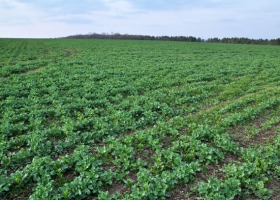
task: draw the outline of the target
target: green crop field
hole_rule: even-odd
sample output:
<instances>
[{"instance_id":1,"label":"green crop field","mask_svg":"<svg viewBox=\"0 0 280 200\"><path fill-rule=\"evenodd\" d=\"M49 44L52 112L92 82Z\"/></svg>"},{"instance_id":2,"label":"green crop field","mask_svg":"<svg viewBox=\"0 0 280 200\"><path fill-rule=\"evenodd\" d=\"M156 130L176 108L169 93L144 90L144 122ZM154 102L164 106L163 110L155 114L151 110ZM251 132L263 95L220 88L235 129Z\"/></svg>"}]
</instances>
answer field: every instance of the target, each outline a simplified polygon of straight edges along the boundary
<instances>
[{"instance_id":1,"label":"green crop field","mask_svg":"<svg viewBox=\"0 0 280 200\"><path fill-rule=\"evenodd\" d=\"M23 199L86 199L124 199L128 200L185 199L280 199L280 46L220 44L151 41L38 39L0 39L0 199L6 200Z\"/></svg>"}]
</instances>

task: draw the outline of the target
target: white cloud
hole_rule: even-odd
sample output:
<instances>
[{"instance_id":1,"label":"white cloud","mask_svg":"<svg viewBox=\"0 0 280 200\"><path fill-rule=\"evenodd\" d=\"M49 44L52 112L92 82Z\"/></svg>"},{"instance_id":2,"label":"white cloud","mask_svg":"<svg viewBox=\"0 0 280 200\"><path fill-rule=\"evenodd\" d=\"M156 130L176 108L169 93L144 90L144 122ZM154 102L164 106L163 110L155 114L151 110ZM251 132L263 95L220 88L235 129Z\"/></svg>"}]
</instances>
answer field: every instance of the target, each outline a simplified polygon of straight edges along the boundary
<instances>
[{"instance_id":1,"label":"white cloud","mask_svg":"<svg viewBox=\"0 0 280 200\"><path fill-rule=\"evenodd\" d=\"M238 0L234 1L224 0L203 0L191 1L175 0L171 2L166 2L158 0L153 1L143 0L85 0L83 5L79 2L73 0L65 1L66 0L44 2L44 6L40 5L40 1L14 0L0 0L0 37L53 37L66 36L72 34L95 32L116 32L134 34L161 35L189 35L206 38L211 37L236 37L269 38L274 38L279 37L280 27L280 14L278 10L279 4L278 0Z\"/></svg>"},{"instance_id":2,"label":"white cloud","mask_svg":"<svg viewBox=\"0 0 280 200\"><path fill-rule=\"evenodd\" d=\"M31 23L44 16L44 13L40 11L35 7L26 3L22 3L15 0L0 0L0 4L2 5L0 8L0 14L1 12L0 19L0 24L10 25L13 24L20 24Z\"/></svg>"},{"instance_id":3,"label":"white cloud","mask_svg":"<svg viewBox=\"0 0 280 200\"><path fill-rule=\"evenodd\" d=\"M131 9L128 11L135 11L128 17L116 17L118 16L122 16L122 12L118 12L118 10L113 8L111 12L93 12L92 16L97 21L95 22L98 26L96 32L111 32L111 31L124 33L164 35L191 35L205 37L221 36L221 32L225 32L230 36L237 36L234 30L230 35L230 30L226 30L231 28L235 30L242 29L243 20L248 20L254 17L247 13L239 14L237 11L229 9L225 9L199 8L194 9L186 7L175 10L164 10L141 12Z\"/></svg>"},{"instance_id":4,"label":"white cloud","mask_svg":"<svg viewBox=\"0 0 280 200\"><path fill-rule=\"evenodd\" d=\"M110 17L130 17L130 16L135 14L135 13L139 12L134 6L131 2L123 0L102 0L106 8L105 10L99 10L91 12L94 14Z\"/></svg>"}]
</instances>

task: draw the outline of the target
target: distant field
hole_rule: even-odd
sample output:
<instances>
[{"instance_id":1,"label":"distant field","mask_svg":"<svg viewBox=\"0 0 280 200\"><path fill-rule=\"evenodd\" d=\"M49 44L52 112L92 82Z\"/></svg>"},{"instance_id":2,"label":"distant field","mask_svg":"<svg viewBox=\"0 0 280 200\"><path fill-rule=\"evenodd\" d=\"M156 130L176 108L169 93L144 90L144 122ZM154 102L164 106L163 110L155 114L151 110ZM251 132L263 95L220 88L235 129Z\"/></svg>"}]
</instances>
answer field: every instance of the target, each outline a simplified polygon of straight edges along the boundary
<instances>
[{"instance_id":1,"label":"distant field","mask_svg":"<svg viewBox=\"0 0 280 200\"><path fill-rule=\"evenodd\" d=\"M0 199L8 200L13 199L128 199L227 199L280 199L280 46L268 46L197 43L145 41L103 40L70 40L62 39L44 40L0 39Z\"/></svg>"}]
</instances>

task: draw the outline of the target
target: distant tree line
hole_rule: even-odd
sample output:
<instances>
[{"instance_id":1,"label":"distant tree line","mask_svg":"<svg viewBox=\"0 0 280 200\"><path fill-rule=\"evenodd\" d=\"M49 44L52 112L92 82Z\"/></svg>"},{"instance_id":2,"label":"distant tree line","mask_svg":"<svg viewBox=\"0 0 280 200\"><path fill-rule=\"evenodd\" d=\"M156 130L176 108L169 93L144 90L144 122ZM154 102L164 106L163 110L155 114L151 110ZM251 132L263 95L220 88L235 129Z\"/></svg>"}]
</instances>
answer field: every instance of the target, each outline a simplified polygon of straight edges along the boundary
<instances>
[{"instance_id":1,"label":"distant tree line","mask_svg":"<svg viewBox=\"0 0 280 200\"><path fill-rule=\"evenodd\" d=\"M118 33L110 33L112 34L104 33L100 34L96 33L91 33L87 34L82 34L67 36L66 38L86 39L117 39L136 40L152 40L171 41L177 41L196 42L202 42L205 41L200 38L198 38L191 36L159 36L139 35L122 34Z\"/></svg>"},{"instance_id":2,"label":"distant tree line","mask_svg":"<svg viewBox=\"0 0 280 200\"><path fill-rule=\"evenodd\" d=\"M271 45L280 45L280 38L276 39L269 40L267 39L251 39L242 37L240 38L235 37L233 38L210 38L206 40L203 39L199 37L187 36L160 36L138 35L125 34L115 33L110 33L112 34L104 33L91 33L87 34L81 34L73 35L65 37L63 38L74 39L115 39L136 40L151 40L170 41L174 41L195 42L199 42L220 43L224 43L245 44L250 44Z\"/></svg>"},{"instance_id":3,"label":"distant tree line","mask_svg":"<svg viewBox=\"0 0 280 200\"><path fill-rule=\"evenodd\" d=\"M215 38L209 38L207 41L207 42L212 43L226 43L243 44L251 44L268 45L280 45L280 38L276 39L270 39L272 40L264 39L251 39L242 37L240 38L235 37L233 38L221 38L223 39Z\"/></svg>"}]
</instances>

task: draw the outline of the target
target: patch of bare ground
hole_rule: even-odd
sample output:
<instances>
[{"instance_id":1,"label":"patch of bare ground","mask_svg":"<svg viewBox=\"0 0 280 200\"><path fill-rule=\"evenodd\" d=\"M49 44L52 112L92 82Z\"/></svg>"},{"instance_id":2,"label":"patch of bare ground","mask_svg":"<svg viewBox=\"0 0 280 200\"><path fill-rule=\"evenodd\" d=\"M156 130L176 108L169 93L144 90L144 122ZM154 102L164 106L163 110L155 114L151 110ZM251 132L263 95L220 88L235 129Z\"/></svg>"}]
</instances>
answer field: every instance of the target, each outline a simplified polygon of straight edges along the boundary
<instances>
[{"instance_id":1,"label":"patch of bare ground","mask_svg":"<svg viewBox=\"0 0 280 200\"><path fill-rule=\"evenodd\" d=\"M237 196L233 199L236 200L258 200L260 199L256 196L252 195L249 195L245 196Z\"/></svg>"},{"instance_id":2,"label":"patch of bare ground","mask_svg":"<svg viewBox=\"0 0 280 200\"><path fill-rule=\"evenodd\" d=\"M246 134L242 128L238 127L232 132L232 135L234 135L235 141L239 143L241 147L245 148L249 148L255 146L261 146L267 142L271 141L276 135L275 133L275 129L280 125L280 123L277 123L270 128L264 131L260 131L260 132L250 137L251 136L246 135ZM256 120L255 123L256 127L261 130L262 127L261 124L262 119L258 119L260 120Z\"/></svg>"},{"instance_id":3,"label":"patch of bare ground","mask_svg":"<svg viewBox=\"0 0 280 200\"><path fill-rule=\"evenodd\" d=\"M233 138L234 141L240 144L240 146L244 148L248 148L253 146L256 145L260 146L275 136L274 132L276 127L280 125L280 122L276 124L274 124L271 128L264 130L263 127L264 122L269 119L270 116L267 114L263 114L256 119L248 122L247 125L240 125L233 127L229 130L228 131Z\"/></svg>"},{"instance_id":4,"label":"patch of bare ground","mask_svg":"<svg viewBox=\"0 0 280 200\"><path fill-rule=\"evenodd\" d=\"M170 135L166 135L164 139L162 140L161 141L163 151L164 149L168 149L172 144L172 142L177 138L174 138L174 137Z\"/></svg>"},{"instance_id":5,"label":"patch of bare ground","mask_svg":"<svg viewBox=\"0 0 280 200\"><path fill-rule=\"evenodd\" d=\"M40 68L36 68L36 69L29 70L22 73L23 75L27 75L33 72L38 73L40 72Z\"/></svg>"},{"instance_id":6,"label":"patch of bare ground","mask_svg":"<svg viewBox=\"0 0 280 200\"><path fill-rule=\"evenodd\" d=\"M271 129L270 130L263 133L261 133L250 139L249 140L247 144L247 146L250 146L254 145L261 146L265 143L271 141L275 136L274 129L275 128Z\"/></svg>"},{"instance_id":7,"label":"patch of bare ground","mask_svg":"<svg viewBox=\"0 0 280 200\"><path fill-rule=\"evenodd\" d=\"M272 194L271 199L275 200L279 200L280 198L280 180L278 179L274 179L270 180L267 184L266 182L266 187L271 190L272 190Z\"/></svg>"},{"instance_id":8,"label":"patch of bare ground","mask_svg":"<svg viewBox=\"0 0 280 200\"><path fill-rule=\"evenodd\" d=\"M30 185L29 190L21 190L19 187L16 192L4 194L0 199L7 200L27 200L30 196L31 195L34 188L34 185Z\"/></svg>"},{"instance_id":9,"label":"patch of bare ground","mask_svg":"<svg viewBox=\"0 0 280 200\"><path fill-rule=\"evenodd\" d=\"M129 172L125 178L127 179L131 179L135 184L137 181L137 173L133 172Z\"/></svg>"},{"instance_id":10,"label":"patch of bare ground","mask_svg":"<svg viewBox=\"0 0 280 200\"><path fill-rule=\"evenodd\" d=\"M67 54L67 56L70 56L74 54L78 54L82 51L78 50L74 50L65 48L61 50Z\"/></svg>"},{"instance_id":11,"label":"patch of bare ground","mask_svg":"<svg viewBox=\"0 0 280 200\"><path fill-rule=\"evenodd\" d=\"M136 151L135 154L135 159L137 160L139 159L145 162L150 163L151 159L155 152L150 148L145 148L141 151Z\"/></svg>"},{"instance_id":12,"label":"patch of bare ground","mask_svg":"<svg viewBox=\"0 0 280 200\"><path fill-rule=\"evenodd\" d=\"M69 182L78 176L78 173L74 171L70 170L67 170L65 173L64 171L63 178L65 182Z\"/></svg>"},{"instance_id":13,"label":"patch of bare ground","mask_svg":"<svg viewBox=\"0 0 280 200\"><path fill-rule=\"evenodd\" d=\"M170 200L193 200L200 199L197 194L192 192L192 190L198 183L202 181L206 181L211 177L215 177L220 179L224 179L224 175L222 171L221 170L223 166L233 162L238 162L240 159L238 155L231 154L227 154L226 157L217 164L213 163L203 167L202 171L197 173L195 178L195 182L189 184L183 185L178 186L175 190L172 191L170 195L167 199Z\"/></svg>"},{"instance_id":14,"label":"patch of bare ground","mask_svg":"<svg viewBox=\"0 0 280 200\"><path fill-rule=\"evenodd\" d=\"M108 195L113 195L119 193L122 197L124 193L128 190L124 183L120 182L117 182L113 184L108 191Z\"/></svg>"},{"instance_id":15,"label":"patch of bare ground","mask_svg":"<svg viewBox=\"0 0 280 200\"><path fill-rule=\"evenodd\" d=\"M130 188L126 187L127 186L123 183L119 181L115 183L109 188L108 193L109 195L113 195L118 193L122 196L124 196L125 193L130 191ZM131 172L130 172L126 175L125 179L127 180L131 180L134 185L137 181L137 173Z\"/></svg>"},{"instance_id":16,"label":"patch of bare ground","mask_svg":"<svg viewBox=\"0 0 280 200\"><path fill-rule=\"evenodd\" d=\"M176 190L172 191L170 196L167 198L165 199L170 200L198 200L199 198L196 194L192 194L190 193L191 191L190 186L186 185L180 185Z\"/></svg>"}]
</instances>

